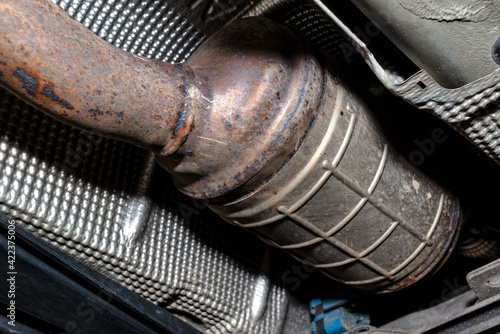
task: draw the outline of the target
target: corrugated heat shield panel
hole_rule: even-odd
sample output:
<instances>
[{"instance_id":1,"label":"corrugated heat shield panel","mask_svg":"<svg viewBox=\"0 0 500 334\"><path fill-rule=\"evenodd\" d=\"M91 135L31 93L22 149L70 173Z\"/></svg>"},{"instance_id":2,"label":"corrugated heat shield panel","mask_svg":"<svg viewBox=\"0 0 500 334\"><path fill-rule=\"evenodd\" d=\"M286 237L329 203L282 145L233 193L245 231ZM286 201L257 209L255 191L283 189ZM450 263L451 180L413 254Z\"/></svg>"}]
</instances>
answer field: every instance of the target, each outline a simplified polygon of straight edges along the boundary
<instances>
[{"instance_id":1,"label":"corrugated heat shield panel","mask_svg":"<svg viewBox=\"0 0 500 334\"><path fill-rule=\"evenodd\" d=\"M24 227L90 266L208 333L281 333L289 299L281 278L280 261L273 261L276 252L272 252L258 239L246 232L221 221L200 203L182 196L173 186L167 173L159 169L150 153L125 144L85 133L49 118L2 90L0 94L0 122L3 130L0 135L0 213L16 219ZM98 35L116 46L143 56L174 62L183 62L208 35L230 20L248 13L257 1L226 1L92 0L56 0L55 2Z\"/></svg>"}]
</instances>

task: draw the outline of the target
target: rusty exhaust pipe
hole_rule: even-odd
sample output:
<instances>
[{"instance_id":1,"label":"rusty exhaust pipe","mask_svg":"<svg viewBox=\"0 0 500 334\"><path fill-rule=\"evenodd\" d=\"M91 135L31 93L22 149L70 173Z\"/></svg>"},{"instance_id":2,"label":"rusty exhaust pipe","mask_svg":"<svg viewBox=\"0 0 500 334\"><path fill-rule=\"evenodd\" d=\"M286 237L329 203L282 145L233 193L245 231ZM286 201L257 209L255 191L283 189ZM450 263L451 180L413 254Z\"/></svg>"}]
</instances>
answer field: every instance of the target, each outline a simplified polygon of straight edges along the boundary
<instances>
[{"instance_id":1,"label":"rusty exhaust pipe","mask_svg":"<svg viewBox=\"0 0 500 334\"><path fill-rule=\"evenodd\" d=\"M200 98L196 101L186 97L189 85L196 85L202 92L206 84L192 70L136 56L116 48L96 36L58 7L48 1L1 1L1 60L2 86L30 103L61 121L83 129L132 143L136 145L154 150L172 151L179 147L182 139L189 131L195 109L204 107L204 101Z\"/></svg>"},{"instance_id":2,"label":"rusty exhaust pipe","mask_svg":"<svg viewBox=\"0 0 500 334\"><path fill-rule=\"evenodd\" d=\"M129 142L154 151L160 165L170 172L177 187L187 195L208 200L210 208L227 221L251 230L268 243L286 250L300 260L317 267L335 280L374 292L394 291L410 285L436 270L448 256L455 243L460 220L460 211L457 200L394 153L380 131L367 106L341 79L327 70L322 57L290 29L262 18L239 20L224 28L206 41L185 64L169 64L136 56L116 48L101 40L49 0L2 0L0 4L0 85L24 100L61 121L91 132Z\"/></svg>"}]
</instances>

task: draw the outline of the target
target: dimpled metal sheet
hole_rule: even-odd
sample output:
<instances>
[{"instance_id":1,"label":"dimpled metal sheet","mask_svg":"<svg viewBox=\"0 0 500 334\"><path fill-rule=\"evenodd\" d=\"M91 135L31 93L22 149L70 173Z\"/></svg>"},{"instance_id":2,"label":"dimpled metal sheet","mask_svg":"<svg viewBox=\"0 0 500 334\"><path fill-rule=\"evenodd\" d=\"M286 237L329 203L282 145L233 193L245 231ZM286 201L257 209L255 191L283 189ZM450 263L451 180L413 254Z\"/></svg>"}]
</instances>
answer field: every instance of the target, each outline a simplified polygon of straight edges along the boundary
<instances>
[{"instance_id":1,"label":"dimpled metal sheet","mask_svg":"<svg viewBox=\"0 0 500 334\"><path fill-rule=\"evenodd\" d=\"M60 123L34 110L5 91L0 91L0 121L3 129L0 139L0 213L16 219L25 228L146 298L170 311L206 333L281 333L289 299L281 278L283 261L273 259L277 256L253 236L220 220L200 203L182 196L173 186L168 175L158 168L151 154L126 144L91 135ZM249 1L196 1L174 2L145 0L71 1L54 1L105 40L119 47L143 56L174 62L183 62L209 34L225 23L248 12L255 2Z\"/></svg>"}]
</instances>

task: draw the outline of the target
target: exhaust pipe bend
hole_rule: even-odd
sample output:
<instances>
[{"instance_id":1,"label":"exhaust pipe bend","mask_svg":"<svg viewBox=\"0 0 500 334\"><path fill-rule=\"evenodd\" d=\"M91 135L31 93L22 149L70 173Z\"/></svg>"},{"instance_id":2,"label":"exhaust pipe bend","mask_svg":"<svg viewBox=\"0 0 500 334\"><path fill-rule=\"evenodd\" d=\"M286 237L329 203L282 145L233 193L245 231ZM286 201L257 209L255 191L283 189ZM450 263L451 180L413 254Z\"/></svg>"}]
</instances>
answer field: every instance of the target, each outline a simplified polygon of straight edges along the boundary
<instances>
[{"instance_id":1,"label":"exhaust pipe bend","mask_svg":"<svg viewBox=\"0 0 500 334\"><path fill-rule=\"evenodd\" d=\"M410 285L426 276L441 265L455 244L460 218L458 202L448 193L392 152L366 105L341 80L326 69L320 57L302 39L289 29L262 18L245 19L234 22L204 42L185 64L169 64L133 55L110 45L96 36L49 0L0 0L0 85L36 107L61 121L91 132L129 142L154 151L160 164L172 174L176 186L186 195L208 199L210 208L227 221L251 230L270 244L285 249L301 260L319 268L335 280L374 292L394 291Z\"/></svg>"},{"instance_id":2,"label":"exhaust pipe bend","mask_svg":"<svg viewBox=\"0 0 500 334\"><path fill-rule=\"evenodd\" d=\"M296 94L305 94L309 86L306 80L313 72L315 60L307 54L304 44L287 29L279 28L267 21L247 21L241 24L237 33L227 31L210 40L194 54L186 64L171 64L134 55L117 48L99 38L57 6L48 0L2 0L0 4L0 85L60 121L97 134L129 142L157 153L162 166L174 173L174 178L186 194L198 197L214 197L231 190L247 181L274 156L290 154L289 146L297 145L299 130L306 130L318 109L317 97L305 110L296 109L293 114L277 104L293 106ZM219 180L212 185L206 186L215 179ZM190 161L179 165L181 159Z\"/></svg>"},{"instance_id":3,"label":"exhaust pipe bend","mask_svg":"<svg viewBox=\"0 0 500 334\"><path fill-rule=\"evenodd\" d=\"M171 151L180 146L181 138L188 135L194 112L202 105L201 101L187 101L185 87L196 84L201 91L206 84L189 68L139 57L114 47L96 36L52 2L43 0L0 1L1 29L0 35L1 59L0 70L2 74L1 85L21 98L63 122L85 130L95 132L151 149Z\"/></svg>"}]
</instances>

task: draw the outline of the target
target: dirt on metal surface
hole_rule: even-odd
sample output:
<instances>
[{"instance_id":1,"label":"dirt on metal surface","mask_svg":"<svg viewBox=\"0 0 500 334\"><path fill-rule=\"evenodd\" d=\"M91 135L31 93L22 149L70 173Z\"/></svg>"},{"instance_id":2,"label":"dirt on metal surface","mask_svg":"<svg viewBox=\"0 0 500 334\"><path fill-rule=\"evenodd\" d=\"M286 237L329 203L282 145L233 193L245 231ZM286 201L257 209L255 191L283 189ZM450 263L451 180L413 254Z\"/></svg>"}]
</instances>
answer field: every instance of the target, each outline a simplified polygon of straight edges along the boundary
<instances>
[{"instance_id":1,"label":"dirt on metal surface","mask_svg":"<svg viewBox=\"0 0 500 334\"><path fill-rule=\"evenodd\" d=\"M183 88L193 82L199 85L206 84L188 67L176 66L129 54L100 39L54 4L44 0L3 1L0 5L0 57L1 85L25 100L62 121L81 128L123 140L158 151L162 149L171 150L179 146L190 130L193 111L204 103L190 103L183 94Z\"/></svg>"},{"instance_id":2,"label":"dirt on metal surface","mask_svg":"<svg viewBox=\"0 0 500 334\"><path fill-rule=\"evenodd\" d=\"M116 48L98 38L48 0L8 0L0 3L0 84L26 101L62 121L99 134L127 141L154 151L160 165L171 173L177 187L187 195L210 200L210 208L227 221L252 231L270 244L285 249L299 259L320 269L337 281L370 291L392 291L412 284L439 266L453 246L460 219L460 209L451 195L414 169L391 149L365 103L342 79L327 70L323 59L299 36L290 29L262 18L242 19L228 25L204 42L185 64L169 64L139 57Z\"/></svg>"},{"instance_id":3,"label":"dirt on metal surface","mask_svg":"<svg viewBox=\"0 0 500 334\"><path fill-rule=\"evenodd\" d=\"M207 71L213 84L212 91L207 95L200 93L192 86L188 91L190 96L200 96L211 105L211 109L202 109L195 115L194 128L188 139L175 155L159 160L160 164L172 173L177 186L185 193L191 196L209 198L218 197L228 193L257 176L263 182L278 170L296 151L315 119L323 99L321 88L324 84L324 72L318 60L304 42L288 29L265 19L252 18L233 23L210 38L190 57L187 65L194 69Z\"/></svg>"},{"instance_id":4,"label":"dirt on metal surface","mask_svg":"<svg viewBox=\"0 0 500 334\"><path fill-rule=\"evenodd\" d=\"M192 196L206 198L221 196L241 185L265 168L265 178L276 171L295 151L315 118L321 98L315 87L320 84L322 71L306 45L289 29L264 19L241 20L231 25L206 42L190 59L187 64L170 64L133 55L110 45L93 34L54 4L45 0L4 1L0 7L1 32L0 39L0 57L1 85L15 94L61 121L89 131L129 142L156 151L161 165L172 173L181 191ZM277 165L267 163L274 159L280 161Z\"/></svg>"}]
</instances>

